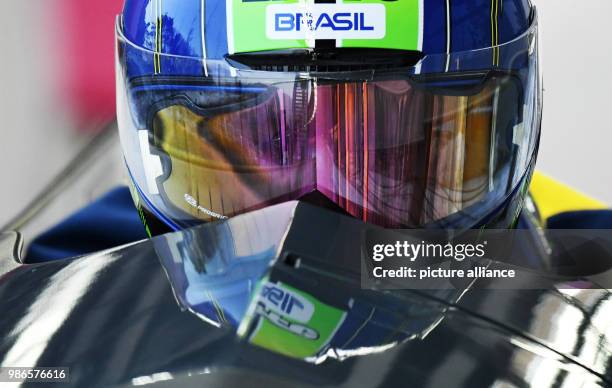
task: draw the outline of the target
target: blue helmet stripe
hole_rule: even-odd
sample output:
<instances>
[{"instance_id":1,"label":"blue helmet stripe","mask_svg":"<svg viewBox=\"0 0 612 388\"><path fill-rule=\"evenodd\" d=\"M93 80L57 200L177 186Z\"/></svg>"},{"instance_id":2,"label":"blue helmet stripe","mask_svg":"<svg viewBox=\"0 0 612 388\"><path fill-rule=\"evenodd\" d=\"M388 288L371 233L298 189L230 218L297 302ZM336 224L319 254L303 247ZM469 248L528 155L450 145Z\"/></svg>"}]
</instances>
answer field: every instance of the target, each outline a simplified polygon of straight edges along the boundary
<instances>
[{"instance_id":1,"label":"blue helmet stripe","mask_svg":"<svg viewBox=\"0 0 612 388\"><path fill-rule=\"evenodd\" d=\"M522 11L525 9L529 9L529 0L519 0L509 1L499 0L501 8L499 24L499 36L500 42L508 42L525 32L525 26L529 26L532 22L529 18L531 15Z\"/></svg>"},{"instance_id":2,"label":"blue helmet stripe","mask_svg":"<svg viewBox=\"0 0 612 388\"><path fill-rule=\"evenodd\" d=\"M228 53L226 11L226 0L205 0L205 38L208 58L223 58Z\"/></svg>"},{"instance_id":3,"label":"blue helmet stripe","mask_svg":"<svg viewBox=\"0 0 612 388\"><path fill-rule=\"evenodd\" d=\"M446 3L445 5L446 0L426 0L424 3L424 25L423 52L428 54L433 53L442 53L446 51Z\"/></svg>"},{"instance_id":4,"label":"blue helmet stripe","mask_svg":"<svg viewBox=\"0 0 612 388\"><path fill-rule=\"evenodd\" d=\"M492 46L491 13L491 8L492 0L470 0L471 1L451 2L452 6L451 15L452 19L451 24L458 27L452 29L452 52L460 52L479 49ZM494 2L499 0L493 0Z\"/></svg>"}]
</instances>

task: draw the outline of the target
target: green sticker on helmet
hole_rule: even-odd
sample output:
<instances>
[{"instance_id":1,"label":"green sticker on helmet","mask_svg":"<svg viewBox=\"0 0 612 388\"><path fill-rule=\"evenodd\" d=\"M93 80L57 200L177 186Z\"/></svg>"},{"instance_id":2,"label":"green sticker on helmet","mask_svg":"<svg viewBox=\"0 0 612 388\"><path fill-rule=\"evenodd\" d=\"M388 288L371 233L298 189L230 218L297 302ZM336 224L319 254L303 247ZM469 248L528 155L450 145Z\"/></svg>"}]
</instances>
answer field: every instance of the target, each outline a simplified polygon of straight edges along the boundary
<instances>
[{"instance_id":1,"label":"green sticker on helmet","mask_svg":"<svg viewBox=\"0 0 612 388\"><path fill-rule=\"evenodd\" d=\"M422 0L397 0L393 1L371 0L357 0L331 3L315 3L311 1L281 0L228 0L228 43L230 54L235 53L315 47L315 40L335 40L338 47L373 48L412 50L422 50L423 8Z\"/></svg>"}]
</instances>

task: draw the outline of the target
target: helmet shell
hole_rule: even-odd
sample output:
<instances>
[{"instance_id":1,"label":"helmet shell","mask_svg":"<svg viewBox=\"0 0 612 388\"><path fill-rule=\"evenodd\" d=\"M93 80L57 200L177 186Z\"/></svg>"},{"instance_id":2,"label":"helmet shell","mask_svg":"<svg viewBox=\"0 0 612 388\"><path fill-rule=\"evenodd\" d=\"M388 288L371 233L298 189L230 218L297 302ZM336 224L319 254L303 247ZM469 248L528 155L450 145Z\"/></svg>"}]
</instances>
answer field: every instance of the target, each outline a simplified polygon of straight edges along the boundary
<instances>
[{"instance_id":1,"label":"helmet shell","mask_svg":"<svg viewBox=\"0 0 612 388\"><path fill-rule=\"evenodd\" d=\"M316 4L330 10L337 9L343 13L339 16L331 12L321 20L315 19L318 24L341 30L350 27L354 30L380 27L378 38L358 39L336 39L335 46L365 48L398 49L419 51L426 55L445 53L454 53L497 46L512 40L527 30L533 17L533 9L530 0L365 0L342 4ZM282 50L314 47L314 42L307 39L269 39L266 30L275 21L266 15L271 6L282 10L309 9L309 5L300 7L294 0L126 0L124 7L122 26L125 37L139 47L166 54L211 59L221 59L230 54L259 51ZM375 20L375 13L382 9L385 16L383 20ZM296 26L284 23L281 27ZM341 20L343 14L347 19Z\"/></svg>"}]
</instances>

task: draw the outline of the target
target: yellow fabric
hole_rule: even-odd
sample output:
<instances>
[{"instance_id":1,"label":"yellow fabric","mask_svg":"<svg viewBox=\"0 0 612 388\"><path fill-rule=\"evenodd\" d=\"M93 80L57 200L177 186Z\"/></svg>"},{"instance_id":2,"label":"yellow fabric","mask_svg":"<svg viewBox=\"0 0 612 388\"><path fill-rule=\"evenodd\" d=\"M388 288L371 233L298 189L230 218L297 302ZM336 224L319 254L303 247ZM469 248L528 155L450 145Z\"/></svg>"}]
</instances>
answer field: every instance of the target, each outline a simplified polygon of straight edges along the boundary
<instances>
[{"instance_id":1,"label":"yellow fabric","mask_svg":"<svg viewBox=\"0 0 612 388\"><path fill-rule=\"evenodd\" d=\"M544 222L552 216L565 212L584 210L599 210L608 208L608 206L602 202L588 196L539 172L535 172L530 188L530 192Z\"/></svg>"}]
</instances>

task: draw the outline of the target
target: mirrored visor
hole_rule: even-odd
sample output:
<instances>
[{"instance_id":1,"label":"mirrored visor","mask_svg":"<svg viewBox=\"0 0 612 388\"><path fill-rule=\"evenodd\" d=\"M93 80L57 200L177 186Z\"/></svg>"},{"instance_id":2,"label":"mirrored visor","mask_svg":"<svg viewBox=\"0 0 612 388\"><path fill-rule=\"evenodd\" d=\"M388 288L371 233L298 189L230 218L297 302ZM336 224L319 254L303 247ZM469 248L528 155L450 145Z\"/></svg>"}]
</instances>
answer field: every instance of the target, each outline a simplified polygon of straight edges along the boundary
<instances>
[{"instance_id":1,"label":"mirrored visor","mask_svg":"<svg viewBox=\"0 0 612 388\"><path fill-rule=\"evenodd\" d=\"M210 85L203 91L179 87L147 116L146 124L152 154L160 158L164 170L156 179L159 192L177 215L207 221L231 216L303 196L316 191L354 217L386 227L417 227L437 221L481 203L503 199L526 168L525 160L521 161L524 96L520 80L512 75L498 73L455 89L444 88L444 94L439 94L425 83L419 84L406 79L354 82L340 82L308 80L259 86L248 93L226 91L218 101L212 101Z\"/></svg>"}]
</instances>

